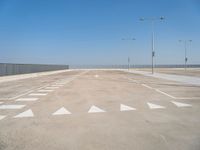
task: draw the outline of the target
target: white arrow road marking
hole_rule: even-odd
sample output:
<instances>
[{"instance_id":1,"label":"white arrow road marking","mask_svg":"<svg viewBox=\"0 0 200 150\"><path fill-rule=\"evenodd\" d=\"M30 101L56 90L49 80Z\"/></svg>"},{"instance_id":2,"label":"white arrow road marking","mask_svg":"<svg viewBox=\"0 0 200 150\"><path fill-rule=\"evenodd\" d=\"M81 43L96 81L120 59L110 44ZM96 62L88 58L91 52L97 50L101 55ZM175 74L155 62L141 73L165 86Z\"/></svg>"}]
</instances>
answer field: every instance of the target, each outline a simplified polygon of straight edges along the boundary
<instances>
[{"instance_id":1,"label":"white arrow road marking","mask_svg":"<svg viewBox=\"0 0 200 150\"><path fill-rule=\"evenodd\" d=\"M44 96L48 94L46 93L32 93L28 95L32 96Z\"/></svg>"},{"instance_id":2,"label":"white arrow road marking","mask_svg":"<svg viewBox=\"0 0 200 150\"><path fill-rule=\"evenodd\" d=\"M159 105L151 103L147 103L150 109L162 109L166 107Z\"/></svg>"},{"instance_id":3,"label":"white arrow road marking","mask_svg":"<svg viewBox=\"0 0 200 150\"><path fill-rule=\"evenodd\" d=\"M0 115L0 120L4 119L6 116L4 116Z\"/></svg>"},{"instance_id":4,"label":"white arrow road marking","mask_svg":"<svg viewBox=\"0 0 200 150\"><path fill-rule=\"evenodd\" d=\"M38 92L53 92L53 90L38 90Z\"/></svg>"},{"instance_id":5,"label":"white arrow road marking","mask_svg":"<svg viewBox=\"0 0 200 150\"><path fill-rule=\"evenodd\" d=\"M14 118L18 118L29 117L33 117L34 115L31 109L27 110L15 116L14 117Z\"/></svg>"},{"instance_id":6,"label":"white arrow road marking","mask_svg":"<svg viewBox=\"0 0 200 150\"><path fill-rule=\"evenodd\" d=\"M36 101L40 98L20 98L15 101Z\"/></svg>"},{"instance_id":7,"label":"white arrow road marking","mask_svg":"<svg viewBox=\"0 0 200 150\"><path fill-rule=\"evenodd\" d=\"M0 109L20 109L26 106L24 105L0 105Z\"/></svg>"},{"instance_id":8,"label":"white arrow road marking","mask_svg":"<svg viewBox=\"0 0 200 150\"><path fill-rule=\"evenodd\" d=\"M53 115L58 115L71 114L71 112L70 112L65 108L63 107L57 110L57 111L52 114Z\"/></svg>"},{"instance_id":9,"label":"white arrow road marking","mask_svg":"<svg viewBox=\"0 0 200 150\"><path fill-rule=\"evenodd\" d=\"M126 111L137 110L135 108L122 104L120 104L120 111Z\"/></svg>"},{"instance_id":10,"label":"white arrow road marking","mask_svg":"<svg viewBox=\"0 0 200 150\"><path fill-rule=\"evenodd\" d=\"M172 103L178 107L191 107L193 105L190 104L182 103L174 101L171 101Z\"/></svg>"},{"instance_id":11,"label":"white arrow road marking","mask_svg":"<svg viewBox=\"0 0 200 150\"><path fill-rule=\"evenodd\" d=\"M89 113L96 113L105 112L105 111L93 105L93 107L92 105L88 112Z\"/></svg>"}]
</instances>

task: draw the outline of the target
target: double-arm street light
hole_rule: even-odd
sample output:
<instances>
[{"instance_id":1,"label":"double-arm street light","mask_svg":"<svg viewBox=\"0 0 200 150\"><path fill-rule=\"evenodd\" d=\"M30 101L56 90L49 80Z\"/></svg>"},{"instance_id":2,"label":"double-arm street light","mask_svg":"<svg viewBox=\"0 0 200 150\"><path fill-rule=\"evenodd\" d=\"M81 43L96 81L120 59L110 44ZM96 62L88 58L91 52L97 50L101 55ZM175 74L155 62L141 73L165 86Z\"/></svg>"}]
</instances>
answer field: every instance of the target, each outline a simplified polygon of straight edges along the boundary
<instances>
[{"instance_id":1,"label":"double-arm street light","mask_svg":"<svg viewBox=\"0 0 200 150\"><path fill-rule=\"evenodd\" d=\"M122 38L122 40L129 40L133 41L137 39L133 38ZM130 68L130 57L128 55L128 71Z\"/></svg>"},{"instance_id":2,"label":"double-arm street light","mask_svg":"<svg viewBox=\"0 0 200 150\"><path fill-rule=\"evenodd\" d=\"M185 63L184 67L186 72L188 58L187 57L187 45L188 41L190 43L193 41L191 40L179 40L179 42L183 42L184 44L185 56L184 61Z\"/></svg>"},{"instance_id":3,"label":"double-arm street light","mask_svg":"<svg viewBox=\"0 0 200 150\"><path fill-rule=\"evenodd\" d=\"M154 22L159 20L163 20L166 18L162 17L158 17L160 18L140 18L140 21L150 21L152 26L152 75L154 72L154 61L155 51L154 46L155 48L154 43L155 45L154 40L154 35L155 37L154 32Z\"/></svg>"}]
</instances>

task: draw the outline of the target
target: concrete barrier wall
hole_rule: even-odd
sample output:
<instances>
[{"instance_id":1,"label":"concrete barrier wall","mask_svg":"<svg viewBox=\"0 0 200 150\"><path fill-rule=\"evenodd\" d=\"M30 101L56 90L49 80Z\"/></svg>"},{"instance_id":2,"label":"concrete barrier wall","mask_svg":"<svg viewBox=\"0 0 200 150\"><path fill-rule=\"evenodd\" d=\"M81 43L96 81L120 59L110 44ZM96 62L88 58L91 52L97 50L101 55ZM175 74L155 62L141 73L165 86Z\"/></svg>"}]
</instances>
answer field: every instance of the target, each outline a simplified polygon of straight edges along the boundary
<instances>
[{"instance_id":1,"label":"concrete barrier wall","mask_svg":"<svg viewBox=\"0 0 200 150\"><path fill-rule=\"evenodd\" d=\"M4 63L0 63L0 76L13 75L20 74L33 73L47 71L53 71L60 70L69 69L69 66L67 65L52 65L36 64L16 64Z\"/></svg>"},{"instance_id":2,"label":"concrete barrier wall","mask_svg":"<svg viewBox=\"0 0 200 150\"><path fill-rule=\"evenodd\" d=\"M128 65L70 65L70 69L127 69L128 67ZM177 65L156 65L153 67L158 68L183 68L186 66L179 64ZM151 65L130 65L130 68L151 68ZM189 64L188 63L187 68L200 68L200 64Z\"/></svg>"}]
</instances>

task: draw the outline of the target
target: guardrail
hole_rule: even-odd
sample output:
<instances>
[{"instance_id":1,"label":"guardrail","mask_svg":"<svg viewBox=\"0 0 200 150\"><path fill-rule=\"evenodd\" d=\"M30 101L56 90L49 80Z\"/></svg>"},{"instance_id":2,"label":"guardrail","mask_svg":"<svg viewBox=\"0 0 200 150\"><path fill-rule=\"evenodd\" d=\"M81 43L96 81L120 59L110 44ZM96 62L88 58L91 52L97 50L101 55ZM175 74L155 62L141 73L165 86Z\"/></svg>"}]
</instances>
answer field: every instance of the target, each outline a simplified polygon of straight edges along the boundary
<instances>
[{"instance_id":1,"label":"guardrail","mask_svg":"<svg viewBox=\"0 0 200 150\"><path fill-rule=\"evenodd\" d=\"M12 75L21 74L33 73L40 72L49 71L53 71L60 70L69 69L69 66L67 65L54 65L38 64L20 64L4 63L0 63L0 76Z\"/></svg>"}]
</instances>

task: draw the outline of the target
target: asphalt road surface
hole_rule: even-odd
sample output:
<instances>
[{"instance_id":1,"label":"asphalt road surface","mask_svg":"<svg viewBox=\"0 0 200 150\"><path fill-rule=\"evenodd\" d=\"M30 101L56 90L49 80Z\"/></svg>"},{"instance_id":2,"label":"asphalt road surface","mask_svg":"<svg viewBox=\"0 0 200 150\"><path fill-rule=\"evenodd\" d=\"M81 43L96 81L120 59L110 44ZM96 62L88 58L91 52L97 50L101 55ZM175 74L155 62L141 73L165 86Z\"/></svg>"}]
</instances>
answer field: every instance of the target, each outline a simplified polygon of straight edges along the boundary
<instances>
[{"instance_id":1,"label":"asphalt road surface","mask_svg":"<svg viewBox=\"0 0 200 150\"><path fill-rule=\"evenodd\" d=\"M183 84L178 82L155 78L127 72L111 70L77 70L50 75L0 83L0 149L3 150L103 150L200 150L200 87L195 85Z\"/></svg>"}]
</instances>

